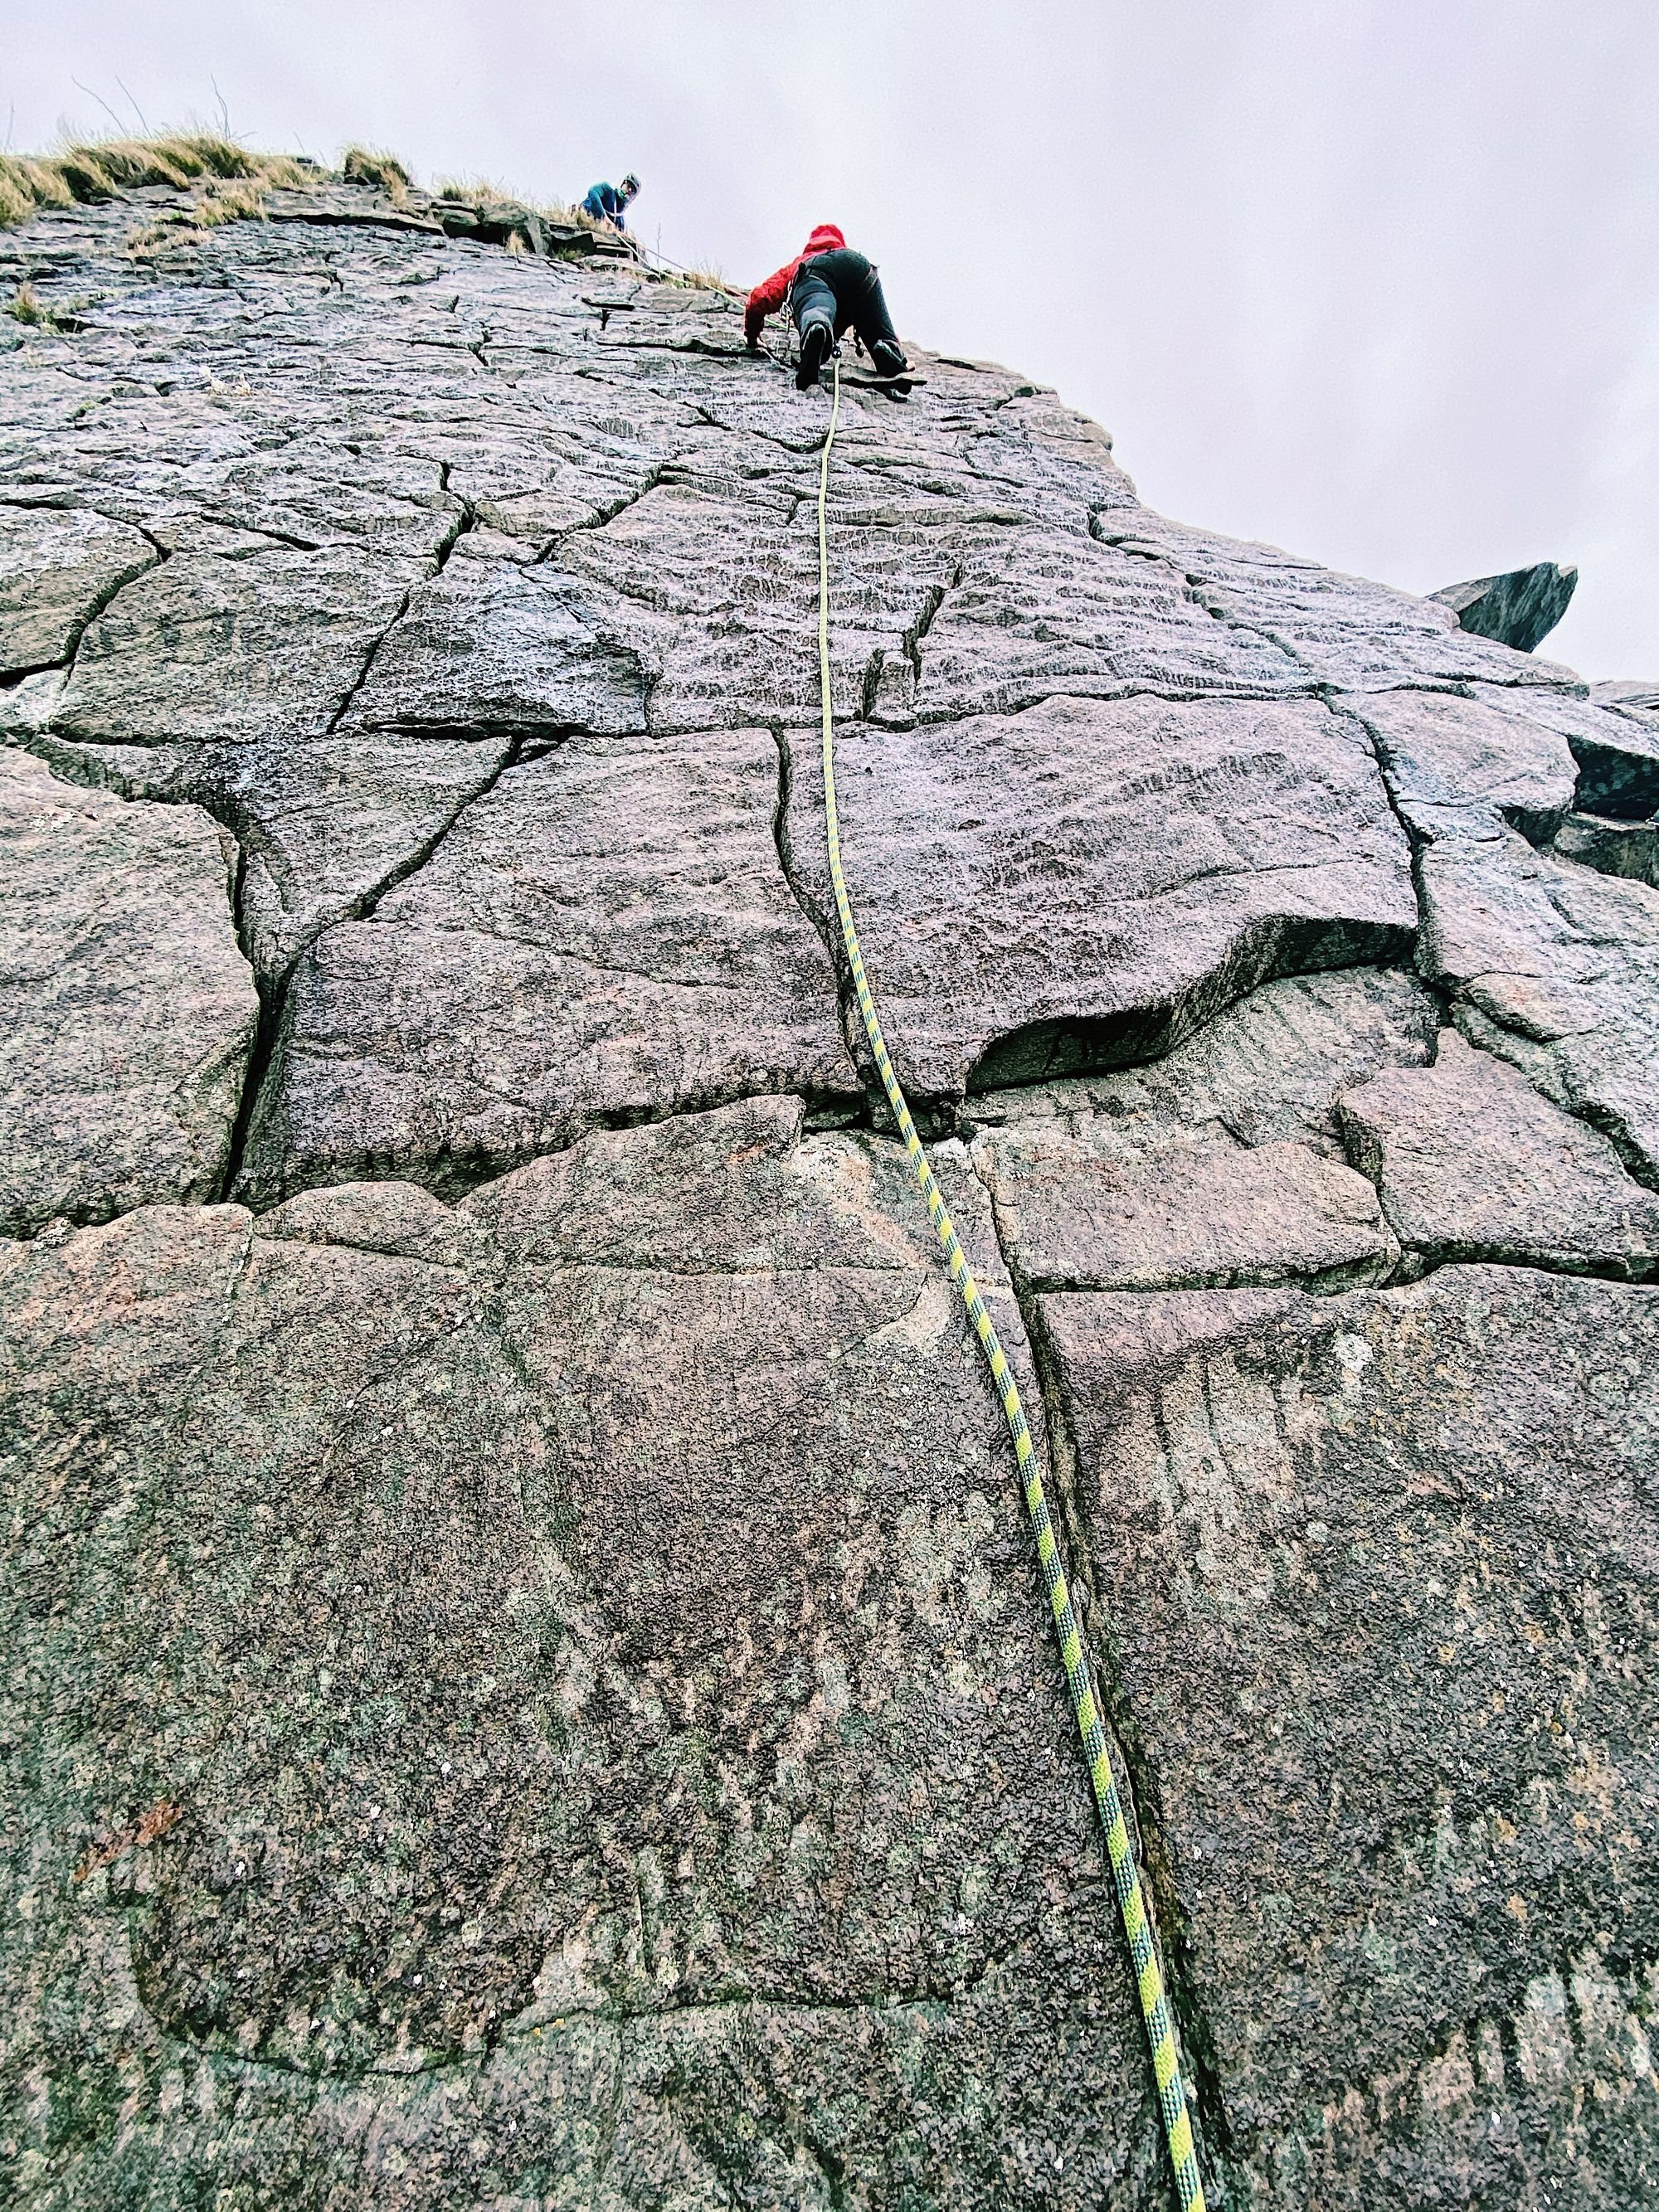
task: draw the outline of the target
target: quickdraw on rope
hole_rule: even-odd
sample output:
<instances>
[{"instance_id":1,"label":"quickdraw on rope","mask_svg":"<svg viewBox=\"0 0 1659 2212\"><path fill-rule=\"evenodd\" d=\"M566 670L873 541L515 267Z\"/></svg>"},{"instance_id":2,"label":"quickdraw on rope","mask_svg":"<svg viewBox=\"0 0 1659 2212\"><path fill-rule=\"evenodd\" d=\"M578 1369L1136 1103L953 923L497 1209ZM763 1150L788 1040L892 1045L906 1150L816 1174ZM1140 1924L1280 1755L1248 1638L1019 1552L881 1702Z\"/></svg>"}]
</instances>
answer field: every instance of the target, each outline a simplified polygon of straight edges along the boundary
<instances>
[{"instance_id":1,"label":"quickdraw on rope","mask_svg":"<svg viewBox=\"0 0 1659 2212\"><path fill-rule=\"evenodd\" d=\"M822 450L817 506L822 744L829 866L842 937L868 1041L932 1221L997 1388L1012 1438L1080 1737L1085 1748L1136 1980L1181 2212L1204 2212L1206 2203L1169 2008L1143 1899L1139 1876L1032 1443L1014 1378L933 1176L888 1051L863 963L842 865L834 767L829 627L829 581L826 513L830 459L839 416L839 360L835 361L830 421Z\"/></svg>"}]
</instances>

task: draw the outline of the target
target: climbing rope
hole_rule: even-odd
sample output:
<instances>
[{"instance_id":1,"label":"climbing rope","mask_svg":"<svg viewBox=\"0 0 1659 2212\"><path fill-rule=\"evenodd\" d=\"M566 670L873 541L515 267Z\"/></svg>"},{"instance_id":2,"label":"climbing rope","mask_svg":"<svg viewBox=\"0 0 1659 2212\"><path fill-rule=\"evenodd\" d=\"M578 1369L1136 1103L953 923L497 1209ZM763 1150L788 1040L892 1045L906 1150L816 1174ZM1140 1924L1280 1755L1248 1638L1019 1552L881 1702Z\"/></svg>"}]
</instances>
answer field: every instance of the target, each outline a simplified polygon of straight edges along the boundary
<instances>
[{"instance_id":1,"label":"climbing rope","mask_svg":"<svg viewBox=\"0 0 1659 2212\"><path fill-rule=\"evenodd\" d=\"M843 939L869 1043L935 1231L991 1371L1011 1431L1079 1730L1085 1749L1136 1980L1181 2212L1205 2212L1205 2200L1170 2016L1145 1906L1139 1874L1042 1481L1041 1472L1012 1373L953 1227L886 1047L862 957L842 865L835 779L829 631L829 580L826 516L830 459L839 417L839 360L835 362L831 414L822 450L817 506L822 745L829 868Z\"/></svg>"}]
</instances>

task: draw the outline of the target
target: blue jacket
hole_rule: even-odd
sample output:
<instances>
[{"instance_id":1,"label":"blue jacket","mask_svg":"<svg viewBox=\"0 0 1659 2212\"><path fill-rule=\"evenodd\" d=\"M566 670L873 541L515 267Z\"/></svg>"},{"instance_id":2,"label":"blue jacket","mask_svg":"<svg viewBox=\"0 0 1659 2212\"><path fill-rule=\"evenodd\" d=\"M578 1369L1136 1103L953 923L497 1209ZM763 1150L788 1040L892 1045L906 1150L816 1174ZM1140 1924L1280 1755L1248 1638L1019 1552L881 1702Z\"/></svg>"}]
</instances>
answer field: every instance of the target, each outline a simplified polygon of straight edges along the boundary
<instances>
[{"instance_id":1,"label":"blue jacket","mask_svg":"<svg viewBox=\"0 0 1659 2212\"><path fill-rule=\"evenodd\" d=\"M618 191L608 182L599 182L590 187L581 204L584 212L596 219L609 219L619 228L625 228L624 212L628 204Z\"/></svg>"}]
</instances>

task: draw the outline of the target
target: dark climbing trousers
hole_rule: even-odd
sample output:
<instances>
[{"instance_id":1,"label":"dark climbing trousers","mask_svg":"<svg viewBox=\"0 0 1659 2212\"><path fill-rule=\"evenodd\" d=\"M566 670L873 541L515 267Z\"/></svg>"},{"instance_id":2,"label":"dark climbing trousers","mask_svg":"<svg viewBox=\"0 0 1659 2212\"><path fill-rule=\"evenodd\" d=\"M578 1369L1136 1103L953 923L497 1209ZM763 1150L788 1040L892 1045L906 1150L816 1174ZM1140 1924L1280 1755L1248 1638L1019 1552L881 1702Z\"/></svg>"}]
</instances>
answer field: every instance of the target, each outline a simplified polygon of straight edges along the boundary
<instances>
[{"instance_id":1,"label":"dark climbing trousers","mask_svg":"<svg viewBox=\"0 0 1659 2212\"><path fill-rule=\"evenodd\" d=\"M802 263L794 277L790 295L791 312L799 331L811 320L829 321L838 340L850 325L868 352L878 340L897 347L896 335L888 311L878 271L864 255L852 249L843 248L820 253Z\"/></svg>"}]
</instances>

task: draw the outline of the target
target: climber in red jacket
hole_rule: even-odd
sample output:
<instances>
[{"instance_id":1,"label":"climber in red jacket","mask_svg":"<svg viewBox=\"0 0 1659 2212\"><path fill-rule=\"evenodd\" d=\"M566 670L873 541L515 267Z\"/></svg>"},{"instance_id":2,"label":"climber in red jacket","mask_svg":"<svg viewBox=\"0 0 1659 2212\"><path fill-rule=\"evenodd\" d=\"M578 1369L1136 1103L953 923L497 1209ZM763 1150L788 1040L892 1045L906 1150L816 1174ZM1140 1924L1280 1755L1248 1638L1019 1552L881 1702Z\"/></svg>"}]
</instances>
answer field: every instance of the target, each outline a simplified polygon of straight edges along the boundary
<instances>
[{"instance_id":1,"label":"climber in red jacket","mask_svg":"<svg viewBox=\"0 0 1659 2212\"><path fill-rule=\"evenodd\" d=\"M750 351L758 350L761 331L767 316L787 307L801 337L797 388L807 390L817 385L823 363L833 344L850 325L854 329L881 376L896 376L908 367L887 308L878 271L864 255L847 247L842 232L835 225L820 225L812 231L801 254L750 291L746 305L745 332Z\"/></svg>"}]
</instances>

